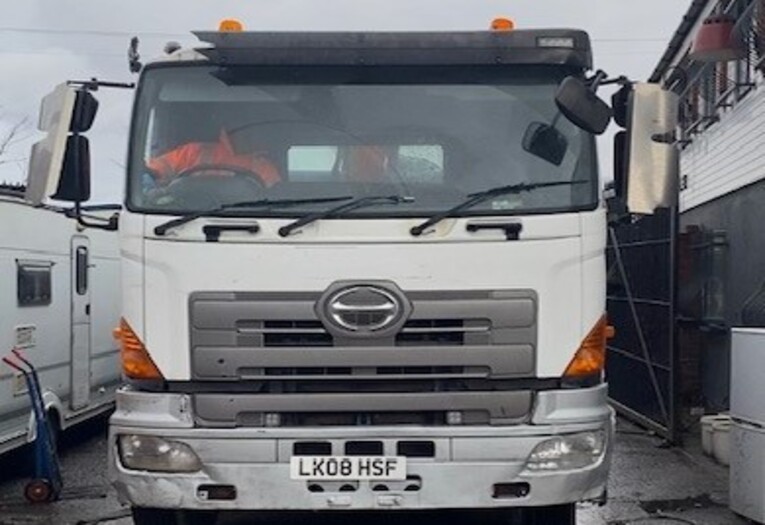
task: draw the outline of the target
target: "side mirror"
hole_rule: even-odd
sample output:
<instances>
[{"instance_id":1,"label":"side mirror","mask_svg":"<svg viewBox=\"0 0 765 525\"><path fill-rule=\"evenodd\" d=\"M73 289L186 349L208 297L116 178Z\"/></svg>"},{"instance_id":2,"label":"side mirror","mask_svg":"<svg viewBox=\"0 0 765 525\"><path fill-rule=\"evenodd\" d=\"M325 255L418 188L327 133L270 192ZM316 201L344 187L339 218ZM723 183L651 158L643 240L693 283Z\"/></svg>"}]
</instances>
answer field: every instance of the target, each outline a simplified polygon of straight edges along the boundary
<instances>
[{"instance_id":1,"label":"side mirror","mask_svg":"<svg viewBox=\"0 0 765 525\"><path fill-rule=\"evenodd\" d=\"M87 139L79 134L90 130L98 110L98 101L88 90L76 89L66 84L61 84L44 98L40 107L40 118L37 126L40 131L46 132L46 137L32 146L32 152L29 160L26 199L34 204L40 204L48 198L77 202L87 201L90 197L90 150Z\"/></svg>"},{"instance_id":2,"label":"side mirror","mask_svg":"<svg viewBox=\"0 0 765 525\"><path fill-rule=\"evenodd\" d=\"M51 93L44 97L41 103L38 124L38 129L46 134L45 138L35 143L32 147L28 169L26 199L35 205L39 205L56 192L60 178L67 141L68 134L71 127L77 98L76 90L64 83L57 86Z\"/></svg>"},{"instance_id":3,"label":"side mirror","mask_svg":"<svg viewBox=\"0 0 765 525\"><path fill-rule=\"evenodd\" d=\"M70 132L75 133L84 133L90 130L94 121L98 110L99 104L96 98L89 91L79 90L76 93L74 111L70 125Z\"/></svg>"},{"instance_id":4,"label":"side mirror","mask_svg":"<svg viewBox=\"0 0 765 525\"><path fill-rule=\"evenodd\" d=\"M87 138L81 135L73 135L68 137L64 157L63 165L56 193L50 197L57 200L72 202L84 202L90 200L90 161L89 142Z\"/></svg>"},{"instance_id":5,"label":"side mirror","mask_svg":"<svg viewBox=\"0 0 765 525\"><path fill-rule=\"evenodd\" d=\"M527 129L523 139L522 145L524 150L556 166L560 166L562 163L568 148L568 141L565 135L551 125L538 122L532 122Z\"/></svg>"},{"instance_id":6,"label":"side mirror","mask_svg":"<svg viewBox=\"0 0 765 525\"><path fill-rule=\"evenodd\" d=\"M676 202L679 167L679 155L673 139L678 117L679 98L677 94L666 90L657 84L640 83L633 85L629 96L627 122L627 132L624 142L617 155L624 155L621 175L617 172L615 177L625 179L621 183L626 190L626 201L629 212L635 214L653 214L656 208L673 206Z\"/></svg>"},{"instance_id":7,"label":"side mirror","mask_svg":"<svg viewBox=\"0 0 765 525\"><path fill-rule=\"evenodd\" d=\"M628 151L627 142L628 136L627 132L622 130L616 133L614 137L614 150L613 157L614 167L613 188L614 196L626 202L628 173L627 169Z\"/></svg>"},{"instance_id":8,"label":"side mirror","mask_svg":"<svg viewBox=\"0 0 765 525\"><path fill-rule=\"evenodd\" d=\"M597 135L604 133L610 122L612 114L611 108L602 100L580 79L573 77L567 77L561 83L555 97L556 103L562 114L575 125L584 130Z\"/></svg>"},{"instance_id":9,"label":"side mirror","mask_svg":"<svg viewBox=\"0 0 765 525\"><path fill-rule=\"evenodd\" d=\"M90 92L84 89L76 89L66 84L61 84L42 100L38 128L47 134L45 138L33 145L31 153L28 174L26 199L34 204L39 205L48 198L77 202L87 201L90 196L90 170L89 147L87 139L80 135L91 128L98 109L98 102Z\"/></svg>"}]
</instances>

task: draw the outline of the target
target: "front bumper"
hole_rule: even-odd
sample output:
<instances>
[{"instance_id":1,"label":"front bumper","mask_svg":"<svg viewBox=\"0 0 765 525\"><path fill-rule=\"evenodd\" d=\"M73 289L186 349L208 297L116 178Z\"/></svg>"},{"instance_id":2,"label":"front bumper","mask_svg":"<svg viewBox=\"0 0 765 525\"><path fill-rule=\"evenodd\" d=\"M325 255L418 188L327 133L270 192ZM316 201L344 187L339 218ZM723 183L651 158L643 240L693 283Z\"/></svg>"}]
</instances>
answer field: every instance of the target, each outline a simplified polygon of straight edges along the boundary
<instances>
[{"instance_id":1,"label":"front bumper","mask_svg":"<svg viewBox=\"0 0 765 525\"><path fill-rule=\"evenodd\" d=\"M579 391L555 391L538 393L531 424L493 427L488 426L396 427L247 428L225 429L195 428L188 396L175 394L149 394L124 390L119 393L117 408L110 425L109 447L111 476L121 500L133 506L185 509L250 510L348 510L528 507L554 505L602 498L605 492L613 437L613 414L606 404L605 386ZM295 442L331 442L333 455L342 455L347 441L382 441L384 455L395 455L400 441L425 441L434 443L434 457L408 458L407 469L408 480L399 482L311 482L290 480L289 464ZM129 470L122 465L116 443L120 434L152 435L186 443L197 453L203 465L202 471L190 474L175 474ZM524 470L525 460L537 444L553 436L601 429L609 436L606 452L597 463L583 469L551 473L531 473ZM210 500L208 486L233 486L236 494L234 499ZM527 487L518 493L497 497L496 484Z\"/></svg>"}]
</instances>

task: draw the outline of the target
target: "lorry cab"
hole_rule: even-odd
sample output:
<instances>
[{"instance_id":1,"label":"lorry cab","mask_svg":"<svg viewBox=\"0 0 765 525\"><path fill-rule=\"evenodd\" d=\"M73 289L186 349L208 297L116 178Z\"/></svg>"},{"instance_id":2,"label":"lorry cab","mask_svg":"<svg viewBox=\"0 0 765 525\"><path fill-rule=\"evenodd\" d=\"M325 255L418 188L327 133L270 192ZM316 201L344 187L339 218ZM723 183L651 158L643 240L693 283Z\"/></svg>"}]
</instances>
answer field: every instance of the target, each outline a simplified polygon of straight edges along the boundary
<instances>
[{"instance_id":1,"label":"lorry cab","mask_svg":"<svg viewBox=\"0 0 765 525\"><path fill-rule=\"evenodd\" d=\"M604 500L614 424L602 371L609 328L605 316L606 210L602 199L594 134L605 130L611 112L596 96L588 34L573 30L505 30L447 33L267 33L242 31L233 23L219 31L195 33L204 44L196 50L178 50L143 67L137 86L130 141L125 210L121 217L123 316L119 330L126 386L110 424L110 467L120 496L132 506L137 524L200 517L227 511L502 509L546 523L573 523L575 502Z\"/></svg>"}]
</instances>

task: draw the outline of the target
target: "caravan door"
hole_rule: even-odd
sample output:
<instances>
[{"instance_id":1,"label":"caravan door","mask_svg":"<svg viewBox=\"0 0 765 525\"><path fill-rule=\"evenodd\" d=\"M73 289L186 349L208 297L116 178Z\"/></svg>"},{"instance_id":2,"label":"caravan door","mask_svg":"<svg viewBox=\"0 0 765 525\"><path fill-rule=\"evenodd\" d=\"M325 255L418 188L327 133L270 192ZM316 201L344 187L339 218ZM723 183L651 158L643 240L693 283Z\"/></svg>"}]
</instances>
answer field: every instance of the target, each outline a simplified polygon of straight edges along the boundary
<instances>
[{"instance_id":1,"label":"caravan door","mask_svg":"<svg viewBox=\"0 0 765 525\"><path fill-rule=\"evenodd\" d=\"M91 354L91 313L90 280L90 247L88 238L81 236L73 236L71 243L71 317L72 321L71 334L71 397L70 404L73 411L87 406L90 400L91 378L90 360Z\"/></svg>"}]
</instances>

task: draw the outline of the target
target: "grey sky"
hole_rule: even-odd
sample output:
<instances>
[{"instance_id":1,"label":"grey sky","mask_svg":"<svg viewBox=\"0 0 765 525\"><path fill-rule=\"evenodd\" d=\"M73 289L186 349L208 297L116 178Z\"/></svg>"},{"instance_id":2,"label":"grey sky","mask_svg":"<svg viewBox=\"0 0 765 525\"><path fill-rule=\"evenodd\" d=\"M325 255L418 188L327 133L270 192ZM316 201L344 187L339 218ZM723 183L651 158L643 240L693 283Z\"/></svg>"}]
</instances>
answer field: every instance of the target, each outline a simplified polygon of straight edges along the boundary
<instances>
[{"instance_id":1,"label":"grey sky","mask_svg":"<svg viewBox=\"0 0 765 525\"><path fill-rule=\"evenodd\" d=\"M690 4L690 0L424 0L214 0L42 0L4 1L0 28L0 70L4 71L0 85L0 138L7 127L26 117L31 123L21 141L16 142L4 158L17 161L0 165L0 180L24 180L29 146L38 136L33 132L38 103L56 84L67 79L97 77L112 80L132 80L125 57L130 35L141 36L143 57L157 56L168 39L193 45L192 29L214 29L221 18L236 17L252 30L484 30L496 15L512 16L519 27L570 27L588 30L594 42L596 66L612 73L643 80L649 75ZM102 111L91 134L95 201L119 200L131 93L98 93ZM610 166L608 144L604 144L602 167Z\"/></svg>"}]
</instances>

